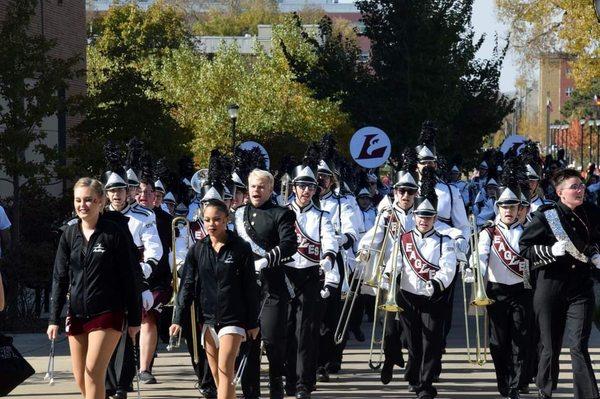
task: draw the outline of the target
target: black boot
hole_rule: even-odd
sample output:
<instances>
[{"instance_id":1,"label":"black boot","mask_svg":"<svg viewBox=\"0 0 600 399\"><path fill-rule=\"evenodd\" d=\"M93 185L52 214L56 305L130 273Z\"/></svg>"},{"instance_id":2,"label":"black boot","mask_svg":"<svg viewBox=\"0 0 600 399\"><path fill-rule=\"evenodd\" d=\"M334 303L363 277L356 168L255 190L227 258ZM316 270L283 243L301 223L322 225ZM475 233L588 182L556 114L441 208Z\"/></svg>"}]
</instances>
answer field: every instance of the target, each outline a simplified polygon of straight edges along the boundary
<instances>
[{"instance_id":1,"label":"black boot","mask_svg":"<svg viewBox=\"0 0 600 399\"><path fill-rule=\"evenodd\" d=\"M283 378L280 376L276 377L270 377L269 382L270 399L283 399L285 395L284 393L283 382Z\"/></svg>"},{"instance_id":2,"label":"black boot","mask_svg":"<svg viewBox=\"0 0 600 399\"><path fill-rule=\"evenodd\" d=\"M326 368L324 367L319 367L317 370L317 381L320 382L329 382L330 380L329 374Z\"/></svg>"},{"instance_id":3,"label":"black boot","mask_svg":"<svg viewBox=\"0 0 600 399\"><path fill-rule=\"evenodd\" d=\"M382 383L385 385L390 384L388 383L392 380L393 374L393 370L394 364L391 360L387 359L386 359L383 364L380 377Z\"/></svg>"}]
</instances>

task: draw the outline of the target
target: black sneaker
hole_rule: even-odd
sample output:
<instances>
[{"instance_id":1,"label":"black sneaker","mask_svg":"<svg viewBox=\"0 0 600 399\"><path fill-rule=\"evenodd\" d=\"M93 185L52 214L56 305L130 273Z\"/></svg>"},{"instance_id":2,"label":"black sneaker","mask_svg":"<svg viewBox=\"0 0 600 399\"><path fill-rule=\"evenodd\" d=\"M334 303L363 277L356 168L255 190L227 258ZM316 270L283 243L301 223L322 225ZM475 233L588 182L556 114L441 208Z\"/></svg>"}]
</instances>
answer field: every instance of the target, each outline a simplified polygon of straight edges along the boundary
<instances>
[{"instance_id":1,"label":"black sneaker","mask_svg":"<svg viewBox=\"0 0 600 399\"><path fill-rule=\"evenodd\" d=\"M127 391L119 390L117 390L114 394L109 396L109 399L127 399Z\"/></svg>"},{"instance_id":2,"label":"black sneaker","mask_svg":"<svg viewBox=\"0 0 600 399\"><path fill-rule=\"evenodd\" d=\"M408 387L408 391L410 392L414 392L412 393L416 392L416 385L409 384Z\"/></svg>"},{"instance_id":3,"label":"black sneaker","mask_svg":"<svg viewBox=\"0 0 600 399\"><path fill-rule=\"evenodd\" d=\"M148 371L142 371L139 373L139 377L140 383L145 384L156 384L157 382L156 378Z\"/></svg>"},{"instance_id":4,"label":"black sneaker","mask_svg":"<svg viewBox=\"0 0 600 399\"><path fill-rule=\"evenodd\" d=\"M519 388L519 393L522 394L529 394L530 390L529 391L529 386L524 386Z\"/></svg>"}]
</instances>

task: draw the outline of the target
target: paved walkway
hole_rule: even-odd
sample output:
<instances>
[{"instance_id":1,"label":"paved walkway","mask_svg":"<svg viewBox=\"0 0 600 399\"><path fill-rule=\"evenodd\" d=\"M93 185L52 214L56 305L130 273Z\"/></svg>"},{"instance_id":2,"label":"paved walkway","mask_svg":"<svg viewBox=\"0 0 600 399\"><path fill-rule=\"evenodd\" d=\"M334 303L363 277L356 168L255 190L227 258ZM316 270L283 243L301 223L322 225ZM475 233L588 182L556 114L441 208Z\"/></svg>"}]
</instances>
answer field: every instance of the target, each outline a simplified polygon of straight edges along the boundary
<instances>
[{"instance_id":1,"label":"paved walkway","mask_svg":"<svg viewBox=\"0 0 600 399\"><path fill-rule=\"evenodd\" d=\"M449 339L449 348L443 359L443 370L440 381L437 385L439 392L439 398L465 399L470 398L499 398L495 386L495 377L491 361L483 367L470 366L466 360L464 318L462 314L462 294L457 292L453 326ZM379 374L372 372L368 367L368 346L351 340L345 352L343 368L339 374L333 375L330 383L319 383L317 392L312 393L314 398L349 398L358 399L389 398L414 398L414 394L408 393L406 383L401 380L402 370L396 370L393 381L386 387L379 382ZM43 377L46 370L49 345L44 335L23 334L15 336L15 344L36 370L36 374L13 392L10 397L33 398L80 398L71 375L67 343L63 340L57 344L55 366L56 383L53 387L43 383ZM194 377L187 354L182 352L172 353L166 352L163 344L155 364L154 373L158 380L159 384L142 386L142 398L197 398L198 394L194 386ZM561 357L559 388L554 398L573 398L571 367L567 349ZM600 334L594 329L590 345L592 358L597 375L600 380ZM263 395L268 393L266 386L266 373L262 373ZM365 323L362 330L366 333L370 333L370 324ZM534 394L523 396L527 398L536 398ZM266 371L265 363L262 371Z\"/></svg>"}]
</instances>

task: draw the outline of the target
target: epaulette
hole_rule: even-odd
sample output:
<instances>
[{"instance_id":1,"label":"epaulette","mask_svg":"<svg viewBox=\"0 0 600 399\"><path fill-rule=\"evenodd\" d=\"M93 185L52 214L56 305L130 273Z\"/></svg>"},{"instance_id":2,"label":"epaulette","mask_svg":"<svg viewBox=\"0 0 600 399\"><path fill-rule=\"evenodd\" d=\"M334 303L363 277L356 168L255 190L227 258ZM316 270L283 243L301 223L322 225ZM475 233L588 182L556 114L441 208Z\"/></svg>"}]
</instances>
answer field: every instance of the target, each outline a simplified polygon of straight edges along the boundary
<instances>
[{"instance_id":1,"label":"epaulette","mask_svg":"<svg viewBox=\"0 0 600 399\"><path fill-rule=\"evenodd\" d=\"M138 203L135 204L131 207L134 208L138 210L144 211L148 213L150 215L155 212L153 210L142 205Z\"/></svg>"},{"instance_id":2,"label":"epaulette","mask_svg":"<svg viewBox=\"0 0 600 399\"><path fill-rule=\"evenodd\" d=\"M74 218L73 218L66 222L66 225L70 226L76 224L77 224L79 219L76 217Z\"/></svg>"},{"instance_id":3,"label":"epaulette","mask_svg":"<svg viewBox=\"0 0 600 399\"><path fill-rule=\"evenodd\" d=\"M138 208L132 208L134 207L130 208L130 211L135 214L141 215L145 217L149 217L151 215L141 210L136 209Z\"/></svg>"}]
</instances>

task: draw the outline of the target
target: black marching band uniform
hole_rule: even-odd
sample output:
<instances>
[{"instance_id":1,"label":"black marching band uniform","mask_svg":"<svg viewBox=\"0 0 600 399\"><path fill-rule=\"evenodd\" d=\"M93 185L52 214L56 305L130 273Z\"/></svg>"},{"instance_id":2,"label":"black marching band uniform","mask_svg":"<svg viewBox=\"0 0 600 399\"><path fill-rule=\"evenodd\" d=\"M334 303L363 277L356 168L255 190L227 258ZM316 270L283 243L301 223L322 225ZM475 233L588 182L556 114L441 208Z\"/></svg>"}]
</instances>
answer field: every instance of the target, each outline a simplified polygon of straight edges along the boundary
<instances>
[{"instance_id":1,"label":"black marching band uniform","mask_svg":"<svg viewBox=\"0 0 600 399\"><path fill-rule=\"evenodd\" d=\"M284 265L290 262L297 249L297 241L295 229L295 216L293 211L276 205L268 199L264 204L256 207L249 203L238 208L235 214L235 228L239 235L250 244L255 260L255 266L263 262L264 266L259 270L261 286L261 294L264 305L260 319L261 333L269 363L270 394L272 399L283 398L283 378L285 358L285 342L288 301L294 296L293 288L285 274ZM247 367L242 381L245 398L258 398L260 394L260 344L258 340L249 344L250 349Z\"/></svg>"},{"instance_id":2,"label":"black marching band uniform","mask_svg":"<svg viewBox=\"0 0 600 399\"><path fill-rule=\"evenodd\" d=\"M558 383L559 365L559 357L566 325L569 325L568 338L574 375L574 399L599 398L597 385L588 350L594 304L591 275L595 265L600 265L598 252L600 211L594 204L584 203L572 209L560 202L554 205L544 205L532 214L531 220L526 226L519 243L521 254L529 260L531 269L536 273L533 307L539 328L541 345L536 383L539 389L541 398L550 398Z\"/></svg>"}]
</instances>

